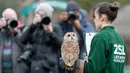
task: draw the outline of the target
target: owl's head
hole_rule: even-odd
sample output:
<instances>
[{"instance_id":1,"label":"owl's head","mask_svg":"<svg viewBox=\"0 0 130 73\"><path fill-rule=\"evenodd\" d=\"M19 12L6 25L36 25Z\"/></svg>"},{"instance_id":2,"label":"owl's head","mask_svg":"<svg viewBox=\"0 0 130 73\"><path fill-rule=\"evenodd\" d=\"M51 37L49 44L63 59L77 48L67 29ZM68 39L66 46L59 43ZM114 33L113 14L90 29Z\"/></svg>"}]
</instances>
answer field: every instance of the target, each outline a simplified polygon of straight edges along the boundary
<instances>
[{"instance_id":1,"label":"owl's head","mask_svg":"<svg viewBox=\"0 0 130 73\"><path fill-rule=\"evenodd\" d=\"M67 32L64 37L64 40L69 40L73 41L71 40L78 41L78 37L77 37L76 33L72 32Z\"/></svg>"}]
</instances>

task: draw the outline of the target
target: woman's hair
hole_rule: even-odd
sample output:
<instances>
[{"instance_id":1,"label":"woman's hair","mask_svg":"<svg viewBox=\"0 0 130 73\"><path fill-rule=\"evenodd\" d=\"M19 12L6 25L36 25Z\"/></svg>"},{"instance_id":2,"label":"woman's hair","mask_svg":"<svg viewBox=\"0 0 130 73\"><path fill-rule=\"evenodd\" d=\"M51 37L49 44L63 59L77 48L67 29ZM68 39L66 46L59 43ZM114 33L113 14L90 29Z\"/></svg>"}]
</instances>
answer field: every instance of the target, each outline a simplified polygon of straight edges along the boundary
<instances>
[{"instance_id":1,"label":"woman's hair","mask_svg":"<svg viewBox=\"0 0 130 73\"><path fill-rule=\"evenodd\" d=\"M97 5L96 6L95 8L94 6L94 13L96 10L100 17L101 14L106 14L108 18L108 20L112 22L113 21L116 19L118 11L120 7L120 3L116 2L111 3L105 2L103 2ZM94 14L93 13L93 15L94 15Z\"/></svg>"}]
</instances>

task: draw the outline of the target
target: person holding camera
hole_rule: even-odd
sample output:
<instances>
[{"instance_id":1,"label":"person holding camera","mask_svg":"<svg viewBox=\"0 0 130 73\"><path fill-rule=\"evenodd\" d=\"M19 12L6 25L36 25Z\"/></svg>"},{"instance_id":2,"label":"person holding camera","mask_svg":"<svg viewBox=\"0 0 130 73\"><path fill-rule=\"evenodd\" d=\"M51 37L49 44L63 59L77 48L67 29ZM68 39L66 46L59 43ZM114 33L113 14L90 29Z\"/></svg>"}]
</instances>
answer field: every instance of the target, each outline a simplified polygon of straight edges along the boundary
<instances>
[{"instance_id":1,"label":"person holding camera","mask_svg":"<svg viewBox=\"0 0 130 73\"><path fill-rule=\"evenodd\" d=\"M17 62L17 58L22 54L22 50L19 46L17 42L19 41L17 41L19 37L20 32L19 34L18 30L16 30L18 25L17 20L16 21L17 17L16 12L12 9L10 8L8 8L4 10L2 16L4 17L0 19L0 73L27 73L27 69L26 65L21 63L21 64Z\"/></svg>"},{"instance_id":2,"label":"person holding camera","mask_svg":"<svg viewBox=\"0 0 130 73\"><path fill-rule=\"evenodd\" d=\"M62 31L57 25L53 25L51 24L51 20L53 9L49 4L45 3L41 3L41 5L40 3L36 9L35 16L33 20L33 24L29 26L29 28L22 34L22 38L20 40L22 44L26 45L25 50L25 52L20 56L20 60L26 62L27 60L30 61L30 73L50 73L50 72L54 73L58 73L58 57L57 52L58 54L58 49L60 49L62 42Z\"/></svg>"}]
</instances>

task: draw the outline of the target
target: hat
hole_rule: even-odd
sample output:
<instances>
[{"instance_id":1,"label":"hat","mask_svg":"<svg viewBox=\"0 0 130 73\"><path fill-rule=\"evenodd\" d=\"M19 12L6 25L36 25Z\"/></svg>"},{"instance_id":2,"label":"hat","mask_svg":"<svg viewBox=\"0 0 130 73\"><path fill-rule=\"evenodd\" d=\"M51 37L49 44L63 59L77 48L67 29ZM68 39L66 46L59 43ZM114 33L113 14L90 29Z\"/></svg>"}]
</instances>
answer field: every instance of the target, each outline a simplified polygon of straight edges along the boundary
<instances>
[{"instance_id":1,"label":"hat","mask_svg":"<svg viewBox=\"0 0 130 73\"><path fill-rule=\"evenodd\" d=\"M51 17L52 17L52 13L54 10L52 6L47 3L40 3L37 7L35 12L36 14L39 10L43 10L47 13L45 14L47 15Z\"/></svg>"},{"instance_id":2,"label":"hat","mask_svg":"<svg viewBox=\"0 0 130 73\"><path fill-rule=\"evenodd\" d=\"M69 1L67 5L67 9L66 10L67 12L72 11L79 11L80 8L78 4L74 1Z\"/></svg>"}]
</instances>

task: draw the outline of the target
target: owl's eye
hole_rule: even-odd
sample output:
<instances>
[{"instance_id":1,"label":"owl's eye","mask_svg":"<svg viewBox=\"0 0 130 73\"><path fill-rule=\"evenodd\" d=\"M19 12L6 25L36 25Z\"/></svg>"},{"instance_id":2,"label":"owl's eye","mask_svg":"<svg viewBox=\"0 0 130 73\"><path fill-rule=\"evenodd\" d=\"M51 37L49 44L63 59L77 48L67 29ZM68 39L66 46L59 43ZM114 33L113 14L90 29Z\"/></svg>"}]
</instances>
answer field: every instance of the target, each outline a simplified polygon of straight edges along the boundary
<instances>
[{"instance_id":1,"label":"owl's eye","mask_svg":"<svg viewBox=\"0 0 130 73\"><path fill-rule=\"evenodd\" d=\"M67 36L70 37L70 34Z\"/></svg>"},{"instance_id":2,"label":"owl's eye","mask_svg":"<svg viewBox=\"0 0 130 73\"><path fill-rule=\"evenodd\" d=\"M72 35L75 36L75 34Z\"/></svg>"}]
</instances>

